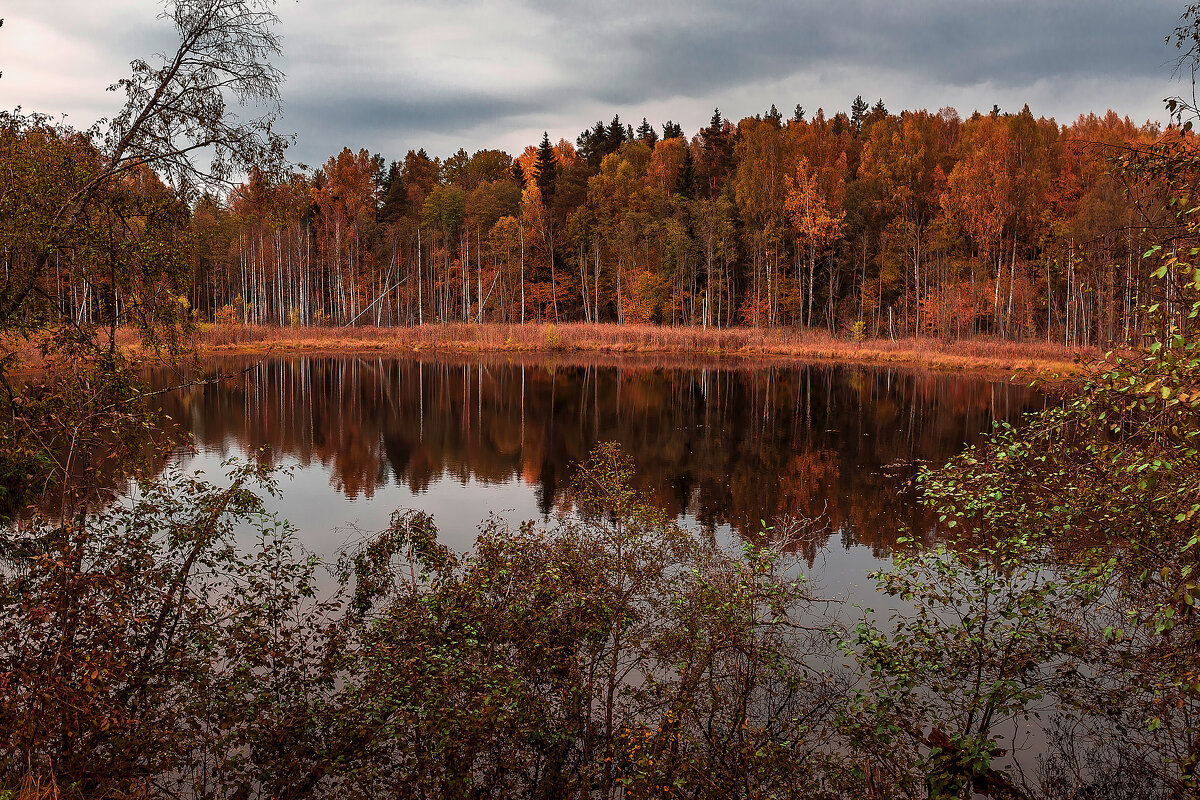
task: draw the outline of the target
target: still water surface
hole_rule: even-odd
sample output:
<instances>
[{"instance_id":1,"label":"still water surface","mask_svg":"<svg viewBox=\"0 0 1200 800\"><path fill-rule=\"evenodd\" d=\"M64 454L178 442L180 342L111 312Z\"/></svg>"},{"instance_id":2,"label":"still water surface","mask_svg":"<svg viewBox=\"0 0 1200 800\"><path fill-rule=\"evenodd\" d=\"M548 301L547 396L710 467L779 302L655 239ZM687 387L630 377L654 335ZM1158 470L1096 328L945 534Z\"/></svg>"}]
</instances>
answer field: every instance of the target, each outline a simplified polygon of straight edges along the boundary
<instances>
[{"instance_id":1,"label":"still water surface","mask_svg":"<svg viewBox=\"0 0 1200 800\"><path fill-rule=\"evenodd\" d=\"M242 372L231 379L163 395L163 411L194 437L197 453L181 456L184 466L218 476L224 457L246 457L267 446L274 461L291 472L281 480L282 497L270 506L295 525L304 544L319 555L332 556L359 530L380 530L396 508L418 508L434 515L444 542L460 551L470 548L478 524L491 512L510 520L545 519L562 510L574 466L600 441L617 440L637 464L636 482L673 515L725 538L752 535L784 514L827 519L823 531L802 545L810 573L831 594L854 595L869 569L879 567L902 530L932 533L932 523L920 509L909 483L922 463L942 463L1000 420L1013 421L1044 403L1041 393L1008 381L857 366L781 366L716 362L665 366L647 362L559 363L536 360L519 363L483 356L474 361L339 355L257 359L228 357L205 364L214 373ZM182 381L178 375L159 373L154 381L164 386Z\"/></svg>"}]
</instances>

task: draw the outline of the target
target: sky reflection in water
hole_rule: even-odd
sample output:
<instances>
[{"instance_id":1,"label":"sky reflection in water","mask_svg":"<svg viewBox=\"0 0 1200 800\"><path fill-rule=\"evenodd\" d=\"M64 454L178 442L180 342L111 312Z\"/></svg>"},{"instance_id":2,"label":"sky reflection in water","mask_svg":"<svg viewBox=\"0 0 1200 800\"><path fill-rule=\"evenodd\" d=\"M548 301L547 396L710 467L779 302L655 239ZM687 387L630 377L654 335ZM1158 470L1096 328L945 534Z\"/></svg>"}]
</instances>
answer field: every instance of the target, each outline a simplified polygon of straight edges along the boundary
<instances>
[{"instance_id":1,"label":"sky reflection in water","mask_svg":"<svg viewBox=\"0 0 1200 800\"><path fill-rule=\"evenodd\" d=\"M457 550L469 549L479 523L492 511L512 523L549 516L566 507L563 495L575 466L598 441L617 440L636 461L636 482L667 510L724 538L753 533L783 514L828 515L828 530L802 547L811 574L836 593L853 592L905 528L928 531L932 524L905 488L921 463L944 461L1000 419L1012 421L1043 404L1041 393L1000 380L854 366L787 366L720 364L664 367L635 362L601 365L521 362L485 357L472 361L338 355L271 358L229 380L164 395L163 410L193 436L199 453L184 464L219 476L221 460L269 447L274 462L292 471L281 480L282 498L269 505L295 525L306 548L328 557L356 535L348 525L367 531L382 529L395 508L418 508L434 515L445 543ZM241 357L208 361L212 371L234 372L259 361ZM160 372L153 381L167 386L180 378Z\"/></svg>"}]
</instances>

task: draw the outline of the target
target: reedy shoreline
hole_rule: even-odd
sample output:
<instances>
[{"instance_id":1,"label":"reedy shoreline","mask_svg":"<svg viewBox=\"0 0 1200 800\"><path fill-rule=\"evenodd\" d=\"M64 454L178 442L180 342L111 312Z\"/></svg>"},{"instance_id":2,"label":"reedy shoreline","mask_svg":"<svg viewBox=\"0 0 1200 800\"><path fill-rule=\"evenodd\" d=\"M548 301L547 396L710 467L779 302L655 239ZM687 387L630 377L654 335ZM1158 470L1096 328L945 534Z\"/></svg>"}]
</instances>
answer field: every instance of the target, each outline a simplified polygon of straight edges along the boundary
<instances>
[{"instance_id":1,"label":"reedy shoreline","mask_svg":"<svg viewBox=\"0 0 1200 800\"><path fill-rule=\"evenodd\" d=\"M1086 369L1077 358L1098 358L1104 355L1095 349L1076 350L1044 342L1011 342L983 336L949 342L930 337L882 338L857 342L821 331L780 328L708 329L625 324L551 323L497 324L434 323L416 327L290 327L231 324L199 324L188 345L200 356L318 353L413 355L454 357L501 356L523 360L552 359L574 363L639 361L651 366L715 365L719 363L842 363L1009 376L1019 370L1031 377L1066 377ZM21 372L37 372L44 366L36 338L5 342L4 350L17 353ZM159 360L142 347L137 332L127 329L117 331L118 346L130 356Z\"/></svg>"},{"instance_id":2,"label":"reedy shoreline","mask_svg":"<svg viewBox=\"0 0 1200 800\"><path fill-rule=\"evenodd\" d=\"M935 338L871 339L859 343L823 332L780 328L706 329L664 326L572 323L478 324L453 323L406 327L307 328L239 325L202 325L193 339L200 354L312 352L369 352L461 354L483 353L596 355L601 356L664 356L751 359L794 362L835 362L909 366L948 371L1011 372L1019 369L1035 375L1070 374L1082 368L1075 355L1099 357L1096 350L1077 351L1045 342L1010 342L984 337L947 342Z\"/></svg>"}]
</instances>

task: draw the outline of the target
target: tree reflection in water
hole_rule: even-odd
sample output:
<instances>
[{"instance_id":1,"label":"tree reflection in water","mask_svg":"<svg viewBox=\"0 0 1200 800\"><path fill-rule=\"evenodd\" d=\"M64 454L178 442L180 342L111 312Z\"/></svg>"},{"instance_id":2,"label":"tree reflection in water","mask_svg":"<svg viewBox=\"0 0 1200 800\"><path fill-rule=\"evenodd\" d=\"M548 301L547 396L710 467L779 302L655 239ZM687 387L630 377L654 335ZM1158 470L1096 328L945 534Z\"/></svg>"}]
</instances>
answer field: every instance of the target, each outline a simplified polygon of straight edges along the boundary
<instances>
[{"instance_id":1,"label":"tree reflection in water","mask_svg":"<svg viewBox=\"0 0 1200 800\"><path fill-rule=\"evenodd\" d=\"M262 448L323 475L346 499L370 498L391 482L427 497L448 484L470 487L472 521L483 520L496 500L489 487L530 486L543 516L562 504L574 468L599 441L618 441L637 466L636 480L668 513L685 515L710 531L725 525L742 536L755 535L763 523L786 515L829 516L823 540L804 543L809 564L836 533L844 546L865 545L883 557L901 529L929 531L932 526L906 488L920 462L942 463L998 420L1012 421L1043 403L1041 393L1007 381L859 366L787 366L722 362L664 365L645 361L594 363L517 362L481 356L477 360L316 355L269 359L228 381L163 394L163 411L193 435L202 453L247 454ZM306 492L285 495L285 513L304 530ZM230 372L243 369L257 359L234 357L209 361L208 369ZM176 378L164 373L154 379L164 386Z\"/></svg>"}]
</instances>

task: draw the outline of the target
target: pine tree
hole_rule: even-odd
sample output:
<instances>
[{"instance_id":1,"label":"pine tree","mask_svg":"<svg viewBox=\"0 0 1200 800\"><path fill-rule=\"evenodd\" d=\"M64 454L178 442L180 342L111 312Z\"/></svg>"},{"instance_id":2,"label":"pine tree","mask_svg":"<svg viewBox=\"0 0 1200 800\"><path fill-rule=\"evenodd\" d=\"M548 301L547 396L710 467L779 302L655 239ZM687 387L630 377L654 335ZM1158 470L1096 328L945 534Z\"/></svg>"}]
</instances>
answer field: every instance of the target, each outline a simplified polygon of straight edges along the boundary
<instances>
[{"instance_id":1,"label":"pine tree","mask_svg":"<svg viewBox=\"0 0 1200 800\"><path fill-rule=\"evenodd\" d=\"M701 137L704 153L704 160L702 164L703 177L708 197L716 197L732 164L733 147L718 107L711 118L709 126L701 131Z\"/></svg>"},{"instance_id":2,"label":"pine tree","mask_svg":"<svg viewBox=\"0 0 1200 800\"><path fill-rule=\"evenodd\" d=\"M583 131L576 140L577 153L581 158L585 159L593 170L597 170L605 154L609 151L607 147L607 130L605 124L599 120L592 129Z\"/></svg>"},{"instance_id":3,"label":"pine tree","mask_svg":"<svg viewBox=\"0 0 1200 800\"><path fill-rule=\"evenodd\" d=\"M852 103L850 119L855 133L860 133L862 129L863 123L869 108L868 104L863 99L859 94Z\"/></svg>"},{"instance_id":4,"label":"pine tree","mask_svg":"<svg viewBox=\"0 0 1200 800\"><path fill-rule=\"evenodd\" d=\"M381 203L377 216L378 221L385 223L392 223L399 219L404 214L408 198L399 162L393 160L389 166L380 188Z\"/></svg>"},{"instance_id":5,"label":"pine tree","mask_svg":"<svg viewBox=\"0 0 1200 800\"><path fill-rule=\"evenodd\" d=\"M387 162L382 154L376 153L371 156L372 171L373 169L372 180L378 189L381 197L385 192L385 182L387 178Z\"/></svg>"},{"instance_id":6,"label":"pine tree","mask_svg":"<svg viewBox=\"0 0 1200 800\"><path fill-rule=\"evenodd\" d=\"M862 124L863 129L867 129L876 123L887 119L889 113L880 98L876 103L864 117Z\"/></svg>"},{"instance_id":7,"label":"pine tree","mask_svg":"<svg viewBox=\"0 0 1200 800\"><path fill-rule=\"evenodd\" d=\"M672 138L683 138L683 131L681 125L670 120L669 120L663 124L663 130L662 139L664 140Z\"/></svg>"},{"instance_id":8,"label":"pine tree","mask_svg":"<svg viewBox=\"0 0 1200 800\"><path fill-rule=\"evenodd\" d=\"M684 160L677 180L676 193L690 199L694 198L695 194L695 163L690 147L684 149Z\"/></svg>"},{"instance_id":9,"label":"pine tree","mask_svg":"<svg viewBox=\"0 0 1200 800\"><path fill-rule=\"evenodd\" d=\"M546 207L550 207L554 191L557 163L557 157L548 136L548 132L544 132L542 141L539 146L536 163L537 173L537 183Z\"/></svg>"},{"instance_id":10,"label":"pine tree","mask_svg":"<svg viewBox=\"0 0 1200 800\"><path fill-rule=\"evenodd\" d=\"M625 127L621 122L618 115L614 115L613 119L609 125L607 131L607 137L605 155L619 150L626 140L626 132Z\"/></svg>"},{"instance_id":11,"label":"pine tree","mask_svg":"<svg viewBox=\"0 0 1200 800\"><path fill-rule=\"evenodd\" d=\"M705 132L709 135L718 135L724 131L723 120L719 108L714 108L714 112L709 125Z\"/></svg>"},{"instance_id":12,"label":"pine tree","mask_svg":"<svg viewBox=\"0 0 1200 800\"><path fill-rule=\"evenodd\" d=\"M653 148L658 140L658 135L652 125L650 125L644 116L641 124L637 130L637 139L645 143Z\"/></svg>"}]
</instances>

